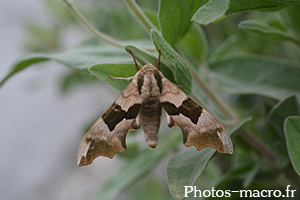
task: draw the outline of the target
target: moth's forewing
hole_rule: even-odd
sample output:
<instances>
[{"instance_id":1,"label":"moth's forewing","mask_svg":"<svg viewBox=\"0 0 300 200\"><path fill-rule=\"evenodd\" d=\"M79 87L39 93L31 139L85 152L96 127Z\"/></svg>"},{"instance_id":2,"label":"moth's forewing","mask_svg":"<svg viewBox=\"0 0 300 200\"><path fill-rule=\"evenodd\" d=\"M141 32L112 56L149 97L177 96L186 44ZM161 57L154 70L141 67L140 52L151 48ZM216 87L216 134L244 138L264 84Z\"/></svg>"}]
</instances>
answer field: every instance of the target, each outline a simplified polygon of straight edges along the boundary
<instances>
[{"instance_id":1,"label":"moth's forewing","mask_svg":"<svg viewBox=\"0 0 300 200\"><path fill-rule=\"evenodd\" d=\"M130 128L134 129L138 129L138 119L136 119L138 115L141 103L140 95L137 90L137 82L135 78L124 90L115 101L107 110L92 126L86 134L81 142L78 152L77 157L77 162L78 166L86 165L91 163L96 157L100 156L104 156L112 158L116 152L124 152L126 148L125 138L127 133Z\"/></svg>"}]
</instances>

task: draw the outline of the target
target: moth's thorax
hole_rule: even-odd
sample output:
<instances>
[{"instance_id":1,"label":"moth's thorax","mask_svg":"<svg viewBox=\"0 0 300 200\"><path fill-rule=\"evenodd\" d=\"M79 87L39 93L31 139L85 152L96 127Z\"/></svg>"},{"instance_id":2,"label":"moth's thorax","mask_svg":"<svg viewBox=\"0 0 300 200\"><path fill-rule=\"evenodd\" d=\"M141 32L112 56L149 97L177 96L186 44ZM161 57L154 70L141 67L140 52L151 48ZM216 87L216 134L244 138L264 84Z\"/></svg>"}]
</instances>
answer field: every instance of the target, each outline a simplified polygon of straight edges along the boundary
<instances>
[{"instance_id":1,"label":"moth's thorax","mask_svg":"<svg viewBox=\"0 0 300 200\"><path fill-rule=\"evenodd\" d=\"M156 69L153 65L149 64L147 64L139 71L138 80L138 88L141 95L143 101L145 101L159 97L162 89L162 76L158 69Z\"/></svg>"}]
</instances>

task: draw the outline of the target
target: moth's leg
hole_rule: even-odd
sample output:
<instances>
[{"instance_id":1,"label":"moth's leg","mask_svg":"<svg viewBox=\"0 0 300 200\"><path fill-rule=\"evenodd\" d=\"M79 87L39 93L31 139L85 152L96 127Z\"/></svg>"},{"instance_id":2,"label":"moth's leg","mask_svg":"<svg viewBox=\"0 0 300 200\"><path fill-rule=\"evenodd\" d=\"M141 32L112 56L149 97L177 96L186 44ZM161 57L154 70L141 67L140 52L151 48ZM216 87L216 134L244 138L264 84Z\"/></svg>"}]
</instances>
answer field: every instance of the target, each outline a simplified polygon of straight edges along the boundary
<instances>
[{"instance_id":1,"label":"moth's leg","mask_svg":"<svg viewBox=\"0 0 300 200\"><path fill-rule=\"evenodd\" d=\"M133 75L132 77L124 78L126 77L114 77L110 75L109 76L110 78L115 79L124 80L129 81L133 79Z\"/></svg>"},{"instance_id":2,"label":"moth's leg","mask_svg":"<svg viewBox=\"0 0 300 200\"><path fill-rule=\"evenodd\" d=\"M159 50L158 62L156 66L157 69L160 70L160 61L161 55L161 51Z\"/></svg>"}]
</instances>

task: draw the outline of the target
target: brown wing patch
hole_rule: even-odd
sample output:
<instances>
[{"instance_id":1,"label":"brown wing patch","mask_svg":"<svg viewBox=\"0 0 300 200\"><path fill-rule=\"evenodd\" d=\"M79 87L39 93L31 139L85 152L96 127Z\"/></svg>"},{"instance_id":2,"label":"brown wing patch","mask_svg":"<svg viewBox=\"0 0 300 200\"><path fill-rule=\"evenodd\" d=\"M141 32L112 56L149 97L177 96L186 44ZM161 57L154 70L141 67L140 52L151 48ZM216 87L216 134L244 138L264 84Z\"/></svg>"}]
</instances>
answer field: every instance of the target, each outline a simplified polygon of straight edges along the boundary
<instances>
[{"instance_id":1,"label":"brown wing patch","mask_svg":"<svg viewBox=\"0 0 300 200\"><path fill-rule=\"evenodd\" d=\"M194 101L191 98L187 98L187 99L183 101L181 106L178 108L179 112L183 114L185 116L189 118L195 124L197 124L199 118L202 112L202 107L199 105Z\"/></svg>"},{"instance_id":2,"label":"brown wing patch","mask_svg":"<svg viewBox=\"0 0 300 200\"><path fill-rule=\"evenodd\" d=\"M173 104L169 102L163 102L161 103L164 108L169 115L179 115L180 113L177 107Z\"/></svg>"},{"instance_id":3,"label":"brown wing patch","mask_svg":"<svg viewBox=\"0 0 300 200\"><path fill-rule=\"evenodd\" d=\"M122 110L121 106L120 106L115 103L113 103L109 108L102 116L103 120L107 126L108 126L110 131L113 131L116 125L122 121L124 119L133 119L137 117L141 104L135 104L130 107L127 112L123 110Z\"/></svg>"},{"instance_id":4,"label":"brown wing patch","mask_svg":"<svg viewBox=\"0 0 300 200\"><path fill-rule=\"evenodd\" d=\"M190 98L189 97L181 103L183 104L178 107L178 108L173 104L169 102L163 102L161 103L164 108L166 111L170 116L175 115L179 115L180 113L185 116L189 118L194 124L197 124L199 118L202 112L202 107L195 102Z\"/></svg>"}]
</instances>

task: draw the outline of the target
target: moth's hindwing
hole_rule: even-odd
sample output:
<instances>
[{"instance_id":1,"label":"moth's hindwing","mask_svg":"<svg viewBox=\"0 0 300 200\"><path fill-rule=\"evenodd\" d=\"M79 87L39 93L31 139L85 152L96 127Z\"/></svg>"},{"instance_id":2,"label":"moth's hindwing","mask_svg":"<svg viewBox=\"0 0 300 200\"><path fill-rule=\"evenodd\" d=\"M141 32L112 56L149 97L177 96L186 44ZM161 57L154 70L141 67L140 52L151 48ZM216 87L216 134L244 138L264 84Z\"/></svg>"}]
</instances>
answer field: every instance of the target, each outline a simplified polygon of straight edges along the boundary
<instances>
[{"instance_id":1,"label":"moth's hindwing","mask_svg":"<svg viewBox=\"0 0 300 200\"><path fill-rule=\"evenodd\" d=\"M126 148L125 138L127 133L130 129L139 129L138 114L140 109L141 103L141 98L137 88L137 82L135 78L124 90L115 101L107 110L92 126L86 134L81 143L78 151L77 158L77 162L78 166L86 165L91 163L95 158L102 155L107 157L112 158L116 152L124 152Z\"/></svg>"},{"instance_id":2,"label":"moth's hindwing","mask_svg":"<svg viewBox=\"0 0 300 200\"><path fill-rule=\"evenodd\" d=\"M207 111L204 109L189 97L174 84L165 78L163 78L162 83L162 92L160 97L160 101L165 110L167 114L168 126L178 126L182 130L183 136L183 141L186 146L191 146L193 145L199 150L205 147L210 146L216 149L220 153L233 153L233 148L230 137L223 126Z\"/></svg>"}]
</instances>

